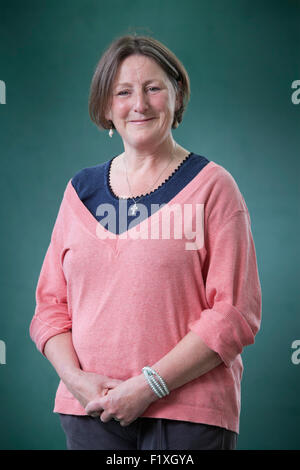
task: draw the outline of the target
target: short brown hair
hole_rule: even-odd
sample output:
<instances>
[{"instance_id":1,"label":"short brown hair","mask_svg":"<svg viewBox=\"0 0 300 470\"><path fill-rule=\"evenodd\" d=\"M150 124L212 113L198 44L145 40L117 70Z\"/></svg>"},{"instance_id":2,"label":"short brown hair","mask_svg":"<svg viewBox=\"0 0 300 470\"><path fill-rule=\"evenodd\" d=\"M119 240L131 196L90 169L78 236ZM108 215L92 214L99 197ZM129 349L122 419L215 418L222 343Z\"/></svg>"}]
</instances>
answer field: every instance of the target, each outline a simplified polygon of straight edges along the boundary
<instances>
[{"instance_id":1,"label":"short brown hair","mask_svg":"<svg viewBox=\"0 0 300 470\"><path fill-rule=\"evenodd\" d=\"M185 68L178 58L167 47L157 40L151 37L134 35L126 35L118 38L113 41L103 54L96 67L91 84L89 100L89 113L92 120L99 128L106 129L115 128L112 122L105 119L105 114L110 98L113 83L119 66L124 59L132 54L144 55L154 59L167 75L173 86L176 93L181 93L182 99L182 105L174 114L172 128L176 128L181 121L190 97L190 82L189 77Z\"/></svg>"}]
</instances>

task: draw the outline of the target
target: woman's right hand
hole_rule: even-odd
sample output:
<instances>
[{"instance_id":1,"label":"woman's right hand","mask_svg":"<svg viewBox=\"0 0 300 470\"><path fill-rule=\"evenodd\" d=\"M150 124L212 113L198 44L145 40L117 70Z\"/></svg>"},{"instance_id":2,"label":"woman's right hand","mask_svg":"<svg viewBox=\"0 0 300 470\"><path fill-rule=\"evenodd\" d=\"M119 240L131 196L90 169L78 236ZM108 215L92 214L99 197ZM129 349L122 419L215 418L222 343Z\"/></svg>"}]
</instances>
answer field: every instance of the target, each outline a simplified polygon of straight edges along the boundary
<instances>
[{"instance_id":1,"label":"woman's right hand","mask_svg":"<svg viewBox=\"0 0 300 470\"><path fill-rule=\"evenodd\" d=\"M110 390L124 381L115 379L102 375L90 372L83 371L80 367L80 363L73 345L72 336L72 331L55 335L48 340L44 347L44 353L55 369L58 375L70 392L79 402L84 409L90 401L103 396Z\"/></svg>"},{"instance_id":2,"label":"woman's right hand","mask_svg":"<svg viewBox=\"0 0 300 470\"><path fill-rule=\"evenodd\" d=\"M81 369L78 369L71 374L70 373L67 379L63 380L68 389L72 394L79 402L84 409L89 402L100 396L101 397L107 394L110 389L114 388L118 385L124 381L115 379L102 375L95 373L82 371Z\"/></svg>"}]
</instances>

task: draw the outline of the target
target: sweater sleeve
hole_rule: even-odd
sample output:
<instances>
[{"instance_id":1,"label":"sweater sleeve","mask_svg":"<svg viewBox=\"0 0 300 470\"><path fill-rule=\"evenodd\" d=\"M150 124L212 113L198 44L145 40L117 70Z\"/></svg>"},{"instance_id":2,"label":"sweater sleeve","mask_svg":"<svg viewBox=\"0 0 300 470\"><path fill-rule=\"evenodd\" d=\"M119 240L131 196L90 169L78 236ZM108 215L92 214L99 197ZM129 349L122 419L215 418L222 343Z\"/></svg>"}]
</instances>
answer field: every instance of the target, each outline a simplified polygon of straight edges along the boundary
<instances>
[{"instance_id":1,"label":"sweater sleeve","mask_svg":"<svg viewBox=\"0 0 300 470\"><path fill-rule=\"evenodd\" d=\"M72 327L72 323L68 308L67 295L67 284L62 267L63 259L65 253L64 244L64 232L63 228L64 222L65 202L64 198L59 209L52 233L50 242L44 258L35 293L36 301L36 306L34 315L30 325L30 334L31 338L35 343L39 351L44 355L44 347L48 339L58 334L70 331Z\"/></svg>"},{"instance_id":2,"label":"sweater sleeve","mask_svg":"<svg viewBox=\"0 0 300 470\"><path fill-rule=\"evenodd\" d=\"M258 273L254 243L252 238L250 217L247 209L235 211L219 229L215 230L208 225L207 238L207 263L205 285L206 298L209 308L204 309L197 320L189 324L189 328L201 337L207 346L219 354L226 367L230 367L237 355L241 353L245 346L254 343L254 338L260 327L261 313L261 288Z\"/></svg>"}]
</instances>

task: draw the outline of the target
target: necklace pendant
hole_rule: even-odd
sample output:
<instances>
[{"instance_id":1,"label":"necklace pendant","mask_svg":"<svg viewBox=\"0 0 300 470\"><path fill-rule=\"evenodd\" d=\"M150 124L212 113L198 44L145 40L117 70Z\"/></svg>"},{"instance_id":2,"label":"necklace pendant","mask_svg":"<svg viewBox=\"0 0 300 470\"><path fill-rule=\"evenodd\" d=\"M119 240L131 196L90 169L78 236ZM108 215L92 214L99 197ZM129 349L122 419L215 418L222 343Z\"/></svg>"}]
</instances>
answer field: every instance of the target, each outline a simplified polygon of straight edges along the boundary
<instances>
[{"instance_id":1,"label":"necklace pendant","mask_svg":"<svg viewBox=\"0 0 300 470\"><path fill-rule=\"evenodd\" d=\"M135 216L138 209L137 205L135 202L134 205L129 208L129 215L131 215Z\"/></svg>"}]
</instances>

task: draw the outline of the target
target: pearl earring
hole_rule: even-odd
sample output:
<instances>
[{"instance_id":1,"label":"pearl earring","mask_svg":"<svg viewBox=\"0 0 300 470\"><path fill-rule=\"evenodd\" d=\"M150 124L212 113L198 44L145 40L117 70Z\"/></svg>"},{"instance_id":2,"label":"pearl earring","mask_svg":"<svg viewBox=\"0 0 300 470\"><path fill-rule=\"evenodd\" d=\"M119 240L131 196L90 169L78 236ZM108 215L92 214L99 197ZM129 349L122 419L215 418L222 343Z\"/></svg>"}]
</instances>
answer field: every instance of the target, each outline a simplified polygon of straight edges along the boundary
<instances>
[{"instance_id":1,"label":"pearl earring","mask_svg":"<svg viewBox=\"0 0 300 470\"><path fill-rule=\"evenodd\" d=\"M112 127L111 127L109 133L109 137L111 138L112 137L114 132ZM110 125L112 126L112 124Z\"/></svg>"}]
</instances>

